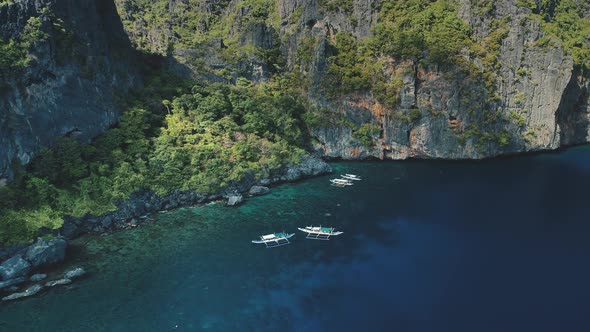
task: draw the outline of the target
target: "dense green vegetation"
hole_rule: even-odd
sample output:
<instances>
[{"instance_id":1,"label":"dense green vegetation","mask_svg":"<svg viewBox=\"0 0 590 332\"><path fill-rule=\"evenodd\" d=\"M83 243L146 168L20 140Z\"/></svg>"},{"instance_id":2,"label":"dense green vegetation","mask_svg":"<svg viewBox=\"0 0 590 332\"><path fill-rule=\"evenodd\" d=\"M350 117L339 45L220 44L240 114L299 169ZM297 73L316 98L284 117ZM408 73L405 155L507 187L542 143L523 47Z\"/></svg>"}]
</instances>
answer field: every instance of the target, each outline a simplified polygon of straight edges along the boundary
<instances>
[{"instance_id":1,"label":"dense green vegetation","mask_svg":"<svg viewBox=\"0 0 590 332\"><path fill-rule=\"evenodd\" d=\"M364 145L368 147L373 146L374 140L380 133L381 129L378 125L366 123L362 124L358 130L354 131L353 136L357 138Z\"/></svg>"},{"instance_id":2,"label":"dense green vegetation","mask_svg":"<svg viewBox=\"0 0 590 332\"><path fill-rule=\"evenodd\" d=\"M261 178L288 162L297 162L304 151L305 140L301 117L305 108L292 97L280 91L271 84L254 86L242 79L237 86L216 84L205 86L174 83L177 77L158 76L129 104L118 126L99 136L92 145L82 145L76 139L67 137L60 139L52 149L46 151L31 164L26 172L20 172L12 186L0 189L0 243L14 243L28 240L34 237L39 227L58 228L64 215L82 216L88 213L99 215L115 209L117 202L128 197L131 192L141 189L151 189L160 194L165 194L174 189L195 190L202 192L214 192L234 181L239 181L247 172ZM165 99L176 95L171 101Z\"/></svg>"},{"instance_id":3,"label":"dense green vegetation","mask_svg":"<svg viewBox=\"0 0 590 332\"><path fill-rule=\"evenodd\" d=\"M585 69L590 69L590 20L582 16L590 10L590 5L587 1L579 0L544 0L540 1L526 0L520 0L519 4L532 10L534 14L534 18L541 21L543 29L552 37L560 41L564 49L573 56L574 62ZM540 41L540 46L549 41L546 38Z\"/></svg>"},{"instance_id":4,"label":"dense green vegetation","mask_svg":"<svg viewBox=\"0 0 590 332\"><path fill-rule=\"evenodd\" d=\"M208 3L197 0L171 3L166 0L117 0L120 4L118 8L122 20L136 47L142 50L159 53L165 55L169 48L176 45L180 47L194 47L205 41L205 34L219 19L221 12L228 4L230 0L225 0ZM203 6L208 10L199 10Z\"/></svg>"},{"instance_id":5,"label":"dense green vegetation","mask_svg":"<svg viewBox=\"0 0 590 332\"><path fill-rule=\"evenodd\" d=\"M44 41L49 36L41 30L42 20L41 22L41 17L31 17L27 22L23 31L17 39L9 39L8 41L4 41L0 37L0 81L4 78L9 79L7 78L17 77L21 71L32 63L33 59L29 54L29 50L37 43Z\"/></svg>"},{"instance_id":6,"label":"dense green vegetation","mask_svg":"<svg viewBox=\"0 0 590 332\"><path fill-rule=\"evenodd\" d=\"M403 1L380 1L379 23L374 27L374 36L359 41L349 33L339 32L332 45L334 56L330 57L328 73L330 81L334 83L329 91L332 95L345 94L355 91L372 91L380 102L391 109L397 106L399 91L402 85L400 73L387 73L387 56L404 61L409 61L416 65L438 64L443 65L456 65L464 63L459 53L472 45L467 25L456 14L456 2L447 0L432 1L428 0L419 0Z\"/></svg>"},{"instance_id":7,"label":"dense green vegetation","mask_svg":"<svg viewBox=\"0 0 590 332\"><path fill-rule=\"evenodd\" d=\"M229 4L229 0L210 1L198 0L193 0L171 3L167 0L115 0L120 3L118 7L125 28L131 36L138 49L164 54L174 48L181 48L192 49L197 48L217 38L223 38L226 46L231 48L236 43L239 36L238 31L231 31L233 27L245 28L249 25L258 22L264 22L271 26L278 27L278 14L276 10L276 2L272 0L247 0L238 2L232 10L232 15L223 15ZM237 21L237 13L243 16Z\"/></svg>"},{"instance_id":8,"label":"dense green vegetation","mask_svg":"<svg viewBox=\"0 0 590 332\"><path fill-rule=\"evenodd\" d=\"M51 35L56 43L55 52L57 56L56 61L60 62L75 55L75 50L73 32L66 29L64 21L55 15L50 9L46 7L40 13L38 17L29 17L18 37L6 40L0 39L0 86L10 79L21 78L26 68L35 65L36 58L35 53L35 47L45 42ZM4 3L7 5L12 5L12 3Z\"/></svg>"},{"instance_id":9,"label":"dense green vegetation","mask_svg":"<svg viewBox=\"0 0 590 332\"><path fill-rule=\"evenodd\" d=\"M398 0L396 1L383 1L380 13L381 20L375 28L375 38L371 42L371 46L381 54L392 56L399 59L406 59L438 64L452 64L456 63L461 50L470 45L469 30L464 21L457 17L457 5L455 1L447 0L432 1L428 0L416 0L404 1Z\"/></svg>"},{"instance_id":10,"label":"dense green vegetation","mask_svg":"<svg viewBox=\"0 0 590 332\"><path fill-rule=\"evenodd\" d=\"M353 0L320 0L319 3L330 12L335 12L342 11L346 13L350 13L353 11L353 7L354 5Z\"/></svg>"},{"instance_id":11,"label":"dense green vegetation","mask_svg":"<svg viewBox=\"0 0 590 332\"><path fill-rule=\"evenodd\" d=\"M333 46L335 50L335 55L329 58L328 77L333 84L328 85L330 95L346 94L351 92L368 90L371 87L372 79L378 72L378 64L371 66L372 60L368 53L370 51L351 34L346 32L339 32L336 36Z\"/></svg>"},{"instance_id":12,"label":"dense green vegetation","mask_svg":"<svg viewBox=\"0 0 590 332\"><path fill-rule=\"evenodd\" d=\"M177 59L199 72L213 74L231 81L237 76L243 75L241 64L253 62L265 64L272 73L278 72L284 66L284 61L279 50L278 32L279 20L276 0L250 0L240 1L227 12L230 0L215 1L195 0L171 3L167 0L116 0L120 3L118 9L125 27L136 47L141 50L166 55L174 54ZM255 45L249 42L250 32L255 31L260 24L273 29L275 40L271 45ZM207 59L214 59L224 65L213 67L204 65Z\"/></svg>"}]
</instances>

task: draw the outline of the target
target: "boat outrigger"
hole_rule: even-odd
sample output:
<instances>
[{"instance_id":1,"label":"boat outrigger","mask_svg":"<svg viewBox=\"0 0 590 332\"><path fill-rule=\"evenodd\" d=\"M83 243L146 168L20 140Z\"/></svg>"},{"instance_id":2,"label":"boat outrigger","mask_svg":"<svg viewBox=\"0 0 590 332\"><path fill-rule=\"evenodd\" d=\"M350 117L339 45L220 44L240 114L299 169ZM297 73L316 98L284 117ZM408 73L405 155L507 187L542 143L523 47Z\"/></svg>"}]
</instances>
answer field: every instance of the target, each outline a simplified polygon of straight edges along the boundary
<instances>
[{"instance_id":1,"label":"boat outrigger","mask_svg":"<svg viewBox=\"0 0 590 332\"><path fill-rule=\"evenodd\" d=\"M328 240L332 236L336 236L344 233L340 231L335 231L335 229L330 227L320 227L308 226L304 228L298 228L299 230L304 232L307 233L306 239L310 239L323 240Z\"/></svg>"},{"instance_id":2,"label":"boat outrigger","mask_svg":"<svg viewBox=\"0 0 590 332\"><path fill-rule=\"evenodd\" d=\"M352 174L345 174L340 176L343 177L341 178L348 180L353 180L358 181L362 180L359 176Z\"/></svg>"},{"instance_id":3,"label":"boat outrigger","mask_svg":"<svg viewBox=\"0 0 590 332\"><path fill-rule=\"evenodd\" d=\"M333 185L341 187L346 186L350 186L354 184L349 180L345 179L331 179L330 181L332 184Z\"/></svg>"},{"instance_id":4,"label":"boat outrigger","mask_svg":"<svg viewBox=\"0 0 590 332\"><path fill-rule=\"evenodd\" d=\"M257 244L265 244L266 248L271 248L289 244L290 242L288 239L294 236L295 232L290 234L283 232L279 233L275 233L260 236L260 240L253 240L250 242Z\"/></svg>"}]
</instances>

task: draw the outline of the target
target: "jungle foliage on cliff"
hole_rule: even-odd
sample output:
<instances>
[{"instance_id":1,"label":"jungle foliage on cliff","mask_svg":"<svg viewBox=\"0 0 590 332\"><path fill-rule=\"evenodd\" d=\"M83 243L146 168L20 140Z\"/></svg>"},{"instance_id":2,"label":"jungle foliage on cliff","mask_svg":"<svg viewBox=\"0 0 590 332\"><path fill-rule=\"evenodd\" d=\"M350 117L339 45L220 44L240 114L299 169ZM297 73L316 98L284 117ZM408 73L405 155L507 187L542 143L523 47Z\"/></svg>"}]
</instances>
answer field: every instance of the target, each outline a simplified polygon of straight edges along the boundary
<instances>
[{"instance_id":1,"label":"jungle foliage on cliff","mask_svg":"<svg viewBox=\"0 0 590 332\"><path fill-rule=\"evenodd\" d=\"M256 86L242 79L234 87L222 84L201 85L187 82L178 85L178 77L162 75L153 78L151 83L127 105L127 109L118 125L97 138L90 146L82 144L72 137L64 137L30 164L28 169L18 172L17 178L10 186L0 189L0 243L7 244L26 241L34 237L40 227L58 228L64 215L78 217L87 214L100 215L116 209L116 204L138 189L150 189L162 195L174 189L193 190L211 194L250 173L259 178L288 163L297 163L306 143L301 117L305 107L273 82Z\"/></svg>"},{"instance_id":2,"label":"jungle foliage on cliff","mask_svg":"<svg viewBox=\"0 0 590 332\"><path fill-rule=\"evenodd\" d=\"M590 3L582 0L544 0L540 1L528 0L519 0L519 4L532 10L534 18L542 22L542 27L549 34L544 39L539 41L539 44L550 43L552 38L561 42L564 49L572 54L575 64L590 70L590 20L583 15L589 12L590 8Z\"/></svg>"},{"instance_id":3,"label":"jungle foliage on cliff","mask_svg":"<svg viewBox=\"0 0 590 332\"><path fill-rule=\"evenodd\" d=\"M454 65L472 72L474 76L481 75L487 80L491 80L495 66L494 62L502 40L506 33L501 22L496 22L495 27L484 45L480 45L473 35L466 23L457 16L458 2L451 0L417 0L403 1L379 1L379 20L373 30L373 35L363 39L357 39L349 33L341 32L337 34L333 44L335 56L330 58L329 74L333 83L332 93L345 94L353 91L372 90L385 105L394 106L397 101L395 97L399 92L399 86L394 79L383 76L383 70L386 66L386 57L401 60L409 60L424 66L429 64L442 65ZM583 15L589 11L590 6L587 2L578 0L519 0L519 5L532 10L531 17L542 22L542 28L548 34L536 43L540 45L558 41L567 53L572 55L575 63L585 68L590 67L590 20ZM493 9L493 1L474 2L473 6L480 7L482 16ZM484 67L481 73L468 61L469 57L480 60ZM491 87L491 82L485 83Z\"/></svg>"},{"instance_id":4,"label":"jungle foliage on cliff","mask_svg":"<svg viewBox=\"0 0 590 332\"><path fill-rule=\"evenodd\" d=\"M380 1L379 20L374 29L374 35L363 39L357 39L351 33L339 32L332 43L335 55L329 58L328 76L332 82L329 92L333 95L347 94L353 91L372 91L383 104L391 108L397 106L399 93L402 83L396 73L393 78L383 70L387 68L387 61L392 58L425 66L429 64L454 65L464 61L460 56L461 51L469 47L472 43L466 23L457 17L457 9L455 1L410 0L412 1Z\"/></svg>"},{"instance_id":5,"label":"jungle foliage on cliff","mask_svg":"<svg viewBox=\"0 0 590 332\"><path fill-rule=\"evenodd\" d=\"M0 37L0 80L6 80L20 74L27 66L31 65L34 59L29 53L29 50L37 43L44 41L49 36L41 30L43 16L29 18L22 33L20 34L18 38L11 38L5 41ZM2 84L0 81L0 87Z\"/></svg>"}]
</instances>

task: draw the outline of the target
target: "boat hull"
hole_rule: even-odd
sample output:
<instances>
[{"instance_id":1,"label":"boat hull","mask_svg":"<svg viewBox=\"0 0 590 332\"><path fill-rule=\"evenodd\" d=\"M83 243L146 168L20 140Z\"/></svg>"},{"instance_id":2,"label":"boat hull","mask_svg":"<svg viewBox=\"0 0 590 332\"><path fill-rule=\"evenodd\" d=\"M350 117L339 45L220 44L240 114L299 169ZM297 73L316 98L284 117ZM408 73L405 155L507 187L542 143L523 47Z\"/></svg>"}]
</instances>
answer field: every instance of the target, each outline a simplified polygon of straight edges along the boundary
<instances>
[{"instance_id":1,"label":"boat hull","mask_svg":"<svg viewBox=\"0 0 590 332\"><path fill-rule=\"evenodd\" d=\"M343 234L343 232L339 231L334 232L334 231L327 232L320 230L315 230L307 228L299 228L297 229L301 231L307 233L307 234L306 238L311 239L324 240L328 240L330 236L335 236Z\"/></svg>"},{"instance_id":2,"label":"boat hull","mask_svg":"<svg viewBox=\"0 0 590 332\"><path fill-rule=\"evenodd\" d=\"M285 234L284 236L280 237L273 238L264 240L252 240L251 242L255 244L259 244L274 243L282 241L286 241L288 239L292 238L295 234L296 233L292 233L290 234Z\"/></svg>"},{"instance_id":3,"label":"boat hull","mask_svg":"<svg viewBox=\"0 0 590 332\"><path fill-rule=\"evenodd\" d=\"M344 176L341 176L343 179L348 180L360 181L361 180L360 178L356 178Z\"/></svg>"}]
</instances>

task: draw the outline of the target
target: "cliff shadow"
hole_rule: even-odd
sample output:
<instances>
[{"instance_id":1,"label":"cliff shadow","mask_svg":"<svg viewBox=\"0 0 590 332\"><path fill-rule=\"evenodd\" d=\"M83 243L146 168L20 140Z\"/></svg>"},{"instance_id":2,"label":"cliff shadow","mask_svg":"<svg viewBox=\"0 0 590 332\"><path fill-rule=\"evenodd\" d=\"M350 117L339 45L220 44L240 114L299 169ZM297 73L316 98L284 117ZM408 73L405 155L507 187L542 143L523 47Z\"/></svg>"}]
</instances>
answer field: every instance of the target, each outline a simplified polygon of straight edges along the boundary
<instances>
[{"instance_id":1,"label":"cliff shadow","mask_svg":"<svg viewBox=\"0 0 590 332\"><path fill-rule=\"evenodd\" d=\"M590 92L588 84L585 81L586 78L580 68L575 68L571 78L561 99L559 107L556 114L557 122L561 130L560 135L560 145L571 145L584 143L588 142L588 135L590 128L590 118L588 100Z\"/></svg>"}]
</instances>

